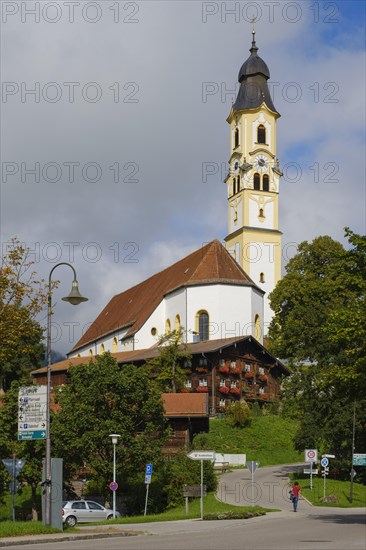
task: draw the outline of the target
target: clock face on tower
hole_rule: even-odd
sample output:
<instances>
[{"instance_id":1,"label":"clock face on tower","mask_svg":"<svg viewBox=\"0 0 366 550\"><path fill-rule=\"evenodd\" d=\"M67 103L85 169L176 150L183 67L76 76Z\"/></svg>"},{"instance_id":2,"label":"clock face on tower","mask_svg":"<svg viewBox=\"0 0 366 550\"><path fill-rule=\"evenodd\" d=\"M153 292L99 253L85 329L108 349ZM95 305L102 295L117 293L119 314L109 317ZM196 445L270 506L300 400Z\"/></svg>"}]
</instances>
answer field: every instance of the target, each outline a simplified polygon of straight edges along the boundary
<instances>
[{"instance_id":1,"label":"clock face on tower","mask_svg":"<svg viewBox=\"0 0 366 550\"><path fill-rule=\"evenodd\" d=\"M254 160L254 166L256 170L262 172L268 168L268 163L269 165L267 158L263 155L257 155Z\"/></svg>"}]
</instances>

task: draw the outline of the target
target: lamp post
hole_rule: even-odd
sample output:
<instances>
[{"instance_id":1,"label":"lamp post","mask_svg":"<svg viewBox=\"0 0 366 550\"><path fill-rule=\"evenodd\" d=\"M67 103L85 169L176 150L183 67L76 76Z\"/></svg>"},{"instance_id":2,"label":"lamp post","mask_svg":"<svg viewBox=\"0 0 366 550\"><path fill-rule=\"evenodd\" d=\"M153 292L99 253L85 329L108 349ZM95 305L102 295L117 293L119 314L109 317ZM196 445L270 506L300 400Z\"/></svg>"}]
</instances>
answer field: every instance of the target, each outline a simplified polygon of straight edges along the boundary
<instances>
[{"instance_id":1,"label":"lamp post","mask_svg":"<svg viewBox=\"0 0 366 550\"><path fill-rule=\"evenodd\" d=\"M118 438L121 437L119 434L110 434L109 437L111 437L113 446L113 482L115 485L116 481L116 445L118 441ZM113 493L113 519L115 519L116 515L116 491L114 488Z\"/></svg>"},{"instance_id":2,"label":"lamp post","mask_svg":"<svg viewBox=\"0 0 366 550\"><path fill-rule=\"evenodd\" d=\"M70 263L62 262L55 265L50 272L48 284L48 300L47 323L47 393L46 408L47 430L46 442L45 475L45 519L44 523L47 525L51 525L51 501L52 491L51 468L51 446L50 423L50 404L51 382L51 328L52 306L52 275L55 269L60 266L63 265L69 266L73 271L74 277L70 294L66 297L62 298L63 301L66 301L73 305L77 305L89 299L82 296L79 291L76 276L76 272L74 268Z\"/></svg>"}]
</instances>

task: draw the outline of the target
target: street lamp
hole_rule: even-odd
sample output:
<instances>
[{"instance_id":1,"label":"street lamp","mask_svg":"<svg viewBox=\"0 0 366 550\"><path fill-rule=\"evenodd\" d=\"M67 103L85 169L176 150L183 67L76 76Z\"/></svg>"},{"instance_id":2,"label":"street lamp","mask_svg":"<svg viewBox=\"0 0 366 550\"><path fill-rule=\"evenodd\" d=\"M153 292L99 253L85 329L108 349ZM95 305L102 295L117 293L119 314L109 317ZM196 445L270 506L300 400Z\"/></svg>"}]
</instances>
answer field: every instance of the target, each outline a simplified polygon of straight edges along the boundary
<instances>
[{"instance_id":1,"label":"street lamp","mask_svg":"<svg viewBox=\"0 0 366 550\"><path fill-rule=\"evenodd\" d=\"M116 515L116 462L116 445L118 442L118 438L122 437L118 434L110 434L109 437L111 437L113 446L113 482L114 486L113 495L113 519L115 519Z\"/></svg>"},{"instance_id":2,"label":"street lamp","mask_svg":"<svg viewBox=\"0 0 366 550\"><path fill-rule=\"evenodd\" d=\"M47 323L47 393L46 408L47 430L46 442L45 479L45 525L51 525L51 497L52 491L51 468L51 446L50 423L50 403L51 381L51 328L52 306L52 282L51 278L53 273L56 268L62 265L69 266L73 271L74 277L70 294L66 297L62 298L63 301L66 301L73 305L77 305L89 299L82 296L79 291L76 276L76 272L74 268L70 263L62 262L55 265L50 272L48 284L48 300Z\"/></svg>"}]
</instances>

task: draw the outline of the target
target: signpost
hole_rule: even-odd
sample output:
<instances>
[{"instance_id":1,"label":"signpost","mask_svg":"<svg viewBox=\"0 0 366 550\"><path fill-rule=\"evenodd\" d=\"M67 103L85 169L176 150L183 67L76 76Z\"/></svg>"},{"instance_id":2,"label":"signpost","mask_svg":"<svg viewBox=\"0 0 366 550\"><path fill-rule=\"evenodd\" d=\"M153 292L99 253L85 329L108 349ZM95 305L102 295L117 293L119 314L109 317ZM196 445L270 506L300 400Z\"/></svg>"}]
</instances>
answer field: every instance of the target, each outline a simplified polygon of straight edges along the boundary
<instances>
[{"instance_id":1,"label":"signpost","mask_svg":"<svg viewBox=\"0 0 366 550\"><path fill-rule=\"evenodd\" d=\"M10 486L10 490L12 497L12 521L15 521L15 494L17 491L17 485L16 478L25 464L25 460L16 460L15 453L12 459L3 459L2 461L4 465L12 479Z\"/></svg>"},{"instance_id":2,"label":"signpost","mask_svg":"<svg viewBox=\"0 0 366 550\"><path fill-rule=\"evenodd\" d=\"M192 451L187 455L190 459L195 460L201 460L201 487L200 504L201 520L203 520L203 496L204 492L203 479L203 460L209 460L213 462L215 461L215 451L197 450L199 451Z\"/></svg>"},{"instance_id":3,"label":"signpost","mask_svg":"<svg viewBox=\"0 0 366 550\"><path fill-rule=\"evenodd\" d=\"M24 386L19 388L18 399L18 440L23 440L46 439L48 426L47 425L47 386L35 385L31 386Z\"/></svg>"},{"instance_id":4,"label":"signpost","mask_svg":"<svg viewBox=\"0 0 366 550\"><path fill-rule=\"evenodd\" d=\"M149 487L151 482L153 467L153 463L148 463L150 464L146 464L145 474L146 494L145 503L144 516L146 516L147 510L148 499Z\"/></svg>"},{"instance_id":5,"label":"signpost","mask_svg":"<svg viewBox=\"0 0 366 550\"><path fill-rule=\"evenodd\" d=\"M306 462L310 463L310 490L312 490L313 486L312 480L313 472L313 467L312 469L313 463L318 463L318 453L317 449L305 449L305 462Z\"/></svg>"},{"instance_id":6,"label":"signpost","mask_svg":"<svg viewBox=\"0 0 366 550\"><path fill-rule=\"evenodd\" d=\"M257 468L260 464L259 462L255 461L247 461L246 465L251 473L251 505L254 506L254 474Z\"/></svg>"},{"instance_id":7,"label":"signpost","mask_svg":"<svg viewBox=\"0 0 366 550\"><path fill-rule=\"evenodd\" d=\"M185 484L183 488L183 496L185 497L186 505L186 515L188 515L189 511L189 497L196 497L196 498L201 496L201 485L197 485L189 486ZM204 485L203 490L203 496L207 496L207 490L206 485Z\"/></svg>"}]
</instances>

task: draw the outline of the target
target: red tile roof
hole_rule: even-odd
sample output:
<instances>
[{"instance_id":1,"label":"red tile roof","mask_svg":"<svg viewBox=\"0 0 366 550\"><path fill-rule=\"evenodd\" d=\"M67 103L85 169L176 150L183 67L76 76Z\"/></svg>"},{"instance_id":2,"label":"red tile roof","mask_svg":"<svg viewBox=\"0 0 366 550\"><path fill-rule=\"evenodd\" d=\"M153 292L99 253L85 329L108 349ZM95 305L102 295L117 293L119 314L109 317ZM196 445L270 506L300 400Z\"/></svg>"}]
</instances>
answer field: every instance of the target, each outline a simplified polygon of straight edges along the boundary
<instances>
[{"instance_id":1,"label":"red tile roof","mask_svg":"<svg viewBox=\"0 0 366 550\"><path fill-rule=\"evenodd\" d=\"M164 393L162 395L165 411L165 416L172 417L208 417L208 394L197 394L175 393Z\"/></svg>"},{"instance_id":2,"label":"red tile roof","mask_svg":"<svg viewBox=\"0 0 366 550\"><path fill-rule=\"evenodd\" d=\"M162 300L164 296L182 287L222 283L256 287L259 292L263 292L242 269L218 240L211 242L179 261L135 286L113 297L71 351L75 351L101 337L123 328L128 328L126 336L132 336L140 329Z\"/></svg>"}]
</instances>

